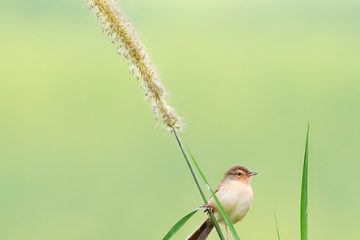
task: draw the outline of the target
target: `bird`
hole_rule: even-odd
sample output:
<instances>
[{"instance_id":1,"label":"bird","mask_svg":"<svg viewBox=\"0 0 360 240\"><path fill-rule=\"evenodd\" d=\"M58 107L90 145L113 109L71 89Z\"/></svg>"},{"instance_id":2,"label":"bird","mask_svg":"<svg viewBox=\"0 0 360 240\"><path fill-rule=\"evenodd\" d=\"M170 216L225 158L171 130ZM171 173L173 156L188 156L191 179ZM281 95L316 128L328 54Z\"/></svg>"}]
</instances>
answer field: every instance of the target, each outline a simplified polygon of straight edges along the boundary
<instances>
[{"instance_id":1,"label":"bird","mask_svg":"<svg viewBox=\"0 0 360 240\"><path fill-rule=\"evenodd\" d=\"M258 174L255 172L249 171L246 167L240 166L234 166L225 172L224 176L215 193L221 204L228 215L230 219L234 224L242 220L248 212L251 207L253 200L253 191L251 185L251 180L253 176ZM206 240L208 236L212 230L214 226L212 219L208 217L203 224L190 235L186 240ZM204 207L208 210L212 211L217 221L224 223L226 228L225 222L221 215L217 209L216 205L212 197Z\"/></svg>"}]
</instances>

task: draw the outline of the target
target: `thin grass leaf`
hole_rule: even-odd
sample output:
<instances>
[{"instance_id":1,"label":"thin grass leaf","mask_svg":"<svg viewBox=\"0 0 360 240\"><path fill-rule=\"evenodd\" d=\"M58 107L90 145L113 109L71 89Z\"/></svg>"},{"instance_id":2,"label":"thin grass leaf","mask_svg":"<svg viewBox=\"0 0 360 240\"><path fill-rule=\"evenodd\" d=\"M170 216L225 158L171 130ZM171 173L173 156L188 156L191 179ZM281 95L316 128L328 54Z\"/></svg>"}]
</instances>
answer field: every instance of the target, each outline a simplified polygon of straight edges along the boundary
<instances>
[{"instance_id":1,"label":"thin grass leaf","mask_svg":"<svg viewBox=\"0 0 360 240\"><path fill-rule=\"evenodd\" d=\"M173 128L173 132L177 141L179 147L184 157L195 182L200 193L202 197L205 204L207 204L207 199L201 187L197 176L189 159L186 151L180 137L177 132L175 128ZM216 230L220 239L221 240L225 240L225 238L219 225L219 224L214 215L212 212L209 212L209 215L213 222ZM203 176L205 175L203 174L202 174Z\"/></svg>"},{"instance_id":2,"label":"thin grass leaf","mask_svg":"<svg viewBox=\"0 0 360 240\"><path fill-rule=\"evenodd\" d=\"M301 240L307 240L308 238L308 166L309 146L309 134L310 128L308 123L307 131L305 149L303 166L302 179L301 197L300 210L300 224Z\"/></svg>"},{"instance_id":3,"label":"thin grass leaf","mask_svg":"<svg viewBox=\"0 0 360 240\"><path fill-rule=\"evenodd\" d=\"M191 157L192 161L196 168L206 185L213 198L220 213L225 222L233 236L235 240L240 240L240 238L237 233L228 215L225 211L223 207L218 199L216 195L210 186L208 182L199 165L196 160L188 148L187 150Z\"/></svg>"},{"instance_id":4,"label":"thin grass leaf","mask_svg":"<svg viewBox=\"0 0 360 240\"><path fill-rule=\"evenodd\" d=\"M197 208L186 215L179 220L169 231L163 238L163 240L168 240L172 238L178 230L182 228L187 221L201 208Z\"/></svg>"},{"instance_id":5,"label":"thin grass leaf","mask_svg":"<svg viewBox=\"0 0 360 240\"><path fill-rule=\"evenodd\" d=\"M277 239L280 240L281 240L280 237L279 228L278 227L278 223L276 215L275 216L276 229L277 235Z\"/></svg>"}]
</instances>

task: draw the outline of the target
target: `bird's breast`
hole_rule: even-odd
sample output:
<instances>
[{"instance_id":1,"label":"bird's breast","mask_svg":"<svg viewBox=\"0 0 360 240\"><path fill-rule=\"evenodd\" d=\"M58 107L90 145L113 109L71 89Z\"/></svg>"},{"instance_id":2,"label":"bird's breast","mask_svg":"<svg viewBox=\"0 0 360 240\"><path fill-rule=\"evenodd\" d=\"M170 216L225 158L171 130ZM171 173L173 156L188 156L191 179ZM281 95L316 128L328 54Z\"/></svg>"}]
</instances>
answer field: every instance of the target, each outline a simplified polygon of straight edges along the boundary
<instances>
[{"instance_id":1,"label":"bird's breast","mask_svg":"<svg viewBox=\"0 0 360 240\"><path fill-rule=\"evenodd\" d=\"M251 206L253 199L253 192L251 187L248 183L244 183L239 181L229 181L221 186L218 190L217 195L225 210L228 214L233 223L240 221L247 213Z\"/></svg>"}]
</instances>

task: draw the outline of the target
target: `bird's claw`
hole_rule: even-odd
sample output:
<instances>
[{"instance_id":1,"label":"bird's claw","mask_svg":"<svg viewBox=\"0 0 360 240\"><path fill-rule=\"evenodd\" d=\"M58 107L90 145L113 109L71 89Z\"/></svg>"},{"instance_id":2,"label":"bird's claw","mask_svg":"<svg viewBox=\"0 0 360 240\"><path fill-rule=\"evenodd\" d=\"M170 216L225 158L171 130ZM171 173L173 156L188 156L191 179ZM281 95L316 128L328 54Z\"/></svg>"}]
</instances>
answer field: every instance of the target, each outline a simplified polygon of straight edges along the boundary
<instances>
[{"instance_id":1,"label":"bird's claw","mask_svg":"<svg viewBox=\"0 0 360 240\"><path fill-rule=\"evenodd\" d=\"M204 209L204 212L211 212L209 211L214 212L214 207L211 206L207 204L203 205L200 207Z\"/></svg>"}]
</instances>

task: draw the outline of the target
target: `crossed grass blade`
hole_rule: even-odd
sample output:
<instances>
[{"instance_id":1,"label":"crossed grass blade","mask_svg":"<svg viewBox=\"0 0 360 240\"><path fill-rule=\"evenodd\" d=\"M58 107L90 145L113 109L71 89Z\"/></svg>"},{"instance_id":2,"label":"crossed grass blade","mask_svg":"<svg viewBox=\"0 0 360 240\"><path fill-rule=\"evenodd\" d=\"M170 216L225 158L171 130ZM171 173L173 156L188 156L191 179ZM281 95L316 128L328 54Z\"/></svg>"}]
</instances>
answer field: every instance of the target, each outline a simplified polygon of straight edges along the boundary
<instances>
[{"instance_id":1,"label":"crossed grass blade","mask_svg":"<svg viewBox=\"0 0 360 240\"><path fill-rule=\"evenodd\" d=\"M163 238L162 240L168 240L172 238L176 233L177 231L181 229L188 220L201 208L196 208L198 209L195 209L183 217L175 224L174 225L169 231Z\"/></svg>"},{"instance_id":2,"label":"crossed grass blade","mask_svg":"<svg viewBox=\"0 0 360 240\"><path fill-rule=\"evenodd\" d=\"M196 160L189 149L187 149L191 157L191 159L196 168L204 182L205 183L208 190L211 194L221 215L230 231L233 236L235 240L240 240L240 238L237 233L228 215L225 211L223 207L217 197L215 193L210 186L204 174Z\"/></svg>"},{"instance_id":3,"label":"crossed grass blade","mask_svg":"<svg viewBox=\"0 0 360 240\"><path fill-rule=\"evenodd\" d=\"M188 155L188 151L186 151L181 139L177 132L175 128L173 128L173 132L176 139L179 147L187 164L195 182L198 189L200 193L202 198L203 198L204 204L207 204L207 199L205 195L199 182L198 177L189 159ZM221 240L225 240L225 238L219 225L219 224L214 215L210 210L208 213L214 224L214 226L217 232L220 239ZM189 151L190 155L192 154ZM202 174L203 176L205 175L203 174Z\"/></svg>"}]
</instances>

